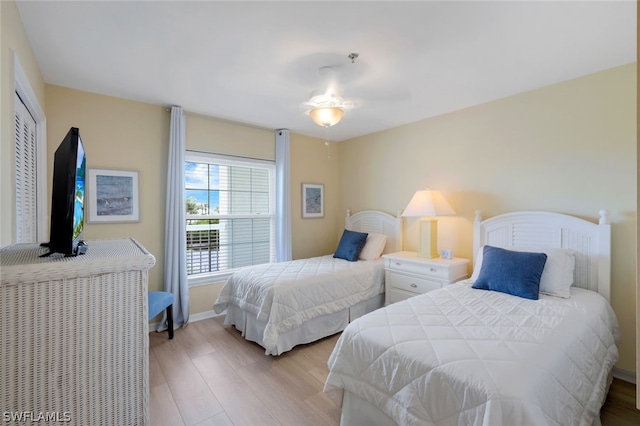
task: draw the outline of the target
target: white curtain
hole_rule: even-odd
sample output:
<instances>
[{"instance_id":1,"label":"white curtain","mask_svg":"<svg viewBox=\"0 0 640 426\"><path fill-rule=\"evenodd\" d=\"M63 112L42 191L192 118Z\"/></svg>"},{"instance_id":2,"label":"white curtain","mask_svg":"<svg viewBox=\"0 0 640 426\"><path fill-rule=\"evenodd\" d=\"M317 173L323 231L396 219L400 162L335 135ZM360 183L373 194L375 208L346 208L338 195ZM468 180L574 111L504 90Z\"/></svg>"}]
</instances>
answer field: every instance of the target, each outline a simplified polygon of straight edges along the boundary
<instances>
[{"instance_id":1,"label":"white curtain","mask_svg":"<svg viewBox=\"0 0 640 426\"><path fill-rule=\"evenodd\" d=\"M276 148L276 237L275 241L276 253L276 262L282 262L292 260L291 215L290 172L290 141L289 130L284 129L280 129L275 132Z\"/></svg>"},{"instance_id":2,"label":"white curtain","mask_svg":"<svg viewBox=\"0 0 640 426\"><path fill-rule=\"evenodd\" d=\"M174 329L189 322L189 294L186 264L186 221L184 184L185 164L185 116L181 107L174 106L171 110L171 118L169 148L167 178L167 194L165 234L164 290L174 294L173 313ZM167 330L166 310L159 330Z\"/></svg>"}]
</instances>

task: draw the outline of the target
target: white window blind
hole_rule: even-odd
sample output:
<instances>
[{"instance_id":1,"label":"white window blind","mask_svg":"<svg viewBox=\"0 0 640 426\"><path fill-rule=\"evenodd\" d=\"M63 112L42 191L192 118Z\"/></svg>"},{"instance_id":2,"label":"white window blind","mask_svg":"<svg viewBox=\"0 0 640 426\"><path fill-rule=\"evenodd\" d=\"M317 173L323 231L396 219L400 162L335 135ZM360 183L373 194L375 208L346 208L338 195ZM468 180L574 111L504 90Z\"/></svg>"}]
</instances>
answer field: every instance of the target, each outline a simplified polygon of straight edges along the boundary
<instances>
[{"instance_id":1,"label":"white window blind","mask_svg":"<svg viewBox=\"0 0 640 426\"><path fill-rule=\"evenodd\" d=\"M275 258L275 198L274 194L275 176L275 163L267 161L190 152L185 154L185 197L187 241L187 269L190 276L205 274L214 274L246 266L272 262Z\"/></svg>"},{"instance_id":2,"label":"white window blind","mask_svg":"<svg viewBox=\"0 0 640 426\"><path fill-rule=\"evenodd\" d=\"M38 224L37 209L37 164L36 125L35 121L17 94L15 94L15 161L16 197L15 201L16 215L16 243L37 243L37 228Z\"/></svg>"}]
</instances>

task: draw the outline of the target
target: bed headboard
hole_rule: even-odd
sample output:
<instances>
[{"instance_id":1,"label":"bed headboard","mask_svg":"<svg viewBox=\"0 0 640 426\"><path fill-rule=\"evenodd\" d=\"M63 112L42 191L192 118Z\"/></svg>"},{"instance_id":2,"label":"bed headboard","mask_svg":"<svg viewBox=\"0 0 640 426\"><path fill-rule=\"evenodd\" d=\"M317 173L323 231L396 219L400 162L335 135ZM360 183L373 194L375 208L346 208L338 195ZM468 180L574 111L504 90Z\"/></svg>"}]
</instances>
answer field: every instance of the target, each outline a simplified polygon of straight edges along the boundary
<instances>
[{"instance_id":1,"label":"bed headboard","mask_svg":"<svg viewBox=\"0 0 640 426\"><path fill-rule=\"evenodd\" d=\"M574 274L574 286L596 291L610 301L611 243L611 226L607 211L602 209L599 213L599 222L595 223L576 217L552 212L530 211L507 213L483 221L481 212L477 210L474 225L474 262L480 248L486 244L503 248L516 247L541 248L566 248L576 252L576 262Z\"/></svg>"},{"instance_id":2,"label":"bed headboard","mask_svg":"<svg viewBox=\"0 0 640 426\"><path fill-rule=\"evenodd\" d=\"M352 231L372 233L379 233L387 235L387 242L383 253L389 253L401 251L403 246L402 218L400 211L397 211L395 217L389 214L380 211L368 210L362 211L351 215L350 210L346 210L345 228Z\"/></svg>"}]
</instances>

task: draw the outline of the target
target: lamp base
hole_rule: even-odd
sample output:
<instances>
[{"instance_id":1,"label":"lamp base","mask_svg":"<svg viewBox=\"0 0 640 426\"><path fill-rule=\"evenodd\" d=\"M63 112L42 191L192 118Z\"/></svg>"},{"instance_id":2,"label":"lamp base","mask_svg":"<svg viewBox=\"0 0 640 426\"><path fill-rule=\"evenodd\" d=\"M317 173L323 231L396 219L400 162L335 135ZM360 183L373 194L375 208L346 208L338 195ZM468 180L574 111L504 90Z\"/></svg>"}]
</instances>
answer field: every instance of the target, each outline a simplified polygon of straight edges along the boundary
<instances>
[{"instance_id":1,"label":"lamp base","mask_svg":"<svg viewBox=\"0 0 640 426\"><path fill-rule=\"evenodd\" d=\"M437 219L431 218L424 218L420 220L420 248L417 254L419 257L430 258L434 258L438 257L437 246Z\"/></svg>"}]
</instances>

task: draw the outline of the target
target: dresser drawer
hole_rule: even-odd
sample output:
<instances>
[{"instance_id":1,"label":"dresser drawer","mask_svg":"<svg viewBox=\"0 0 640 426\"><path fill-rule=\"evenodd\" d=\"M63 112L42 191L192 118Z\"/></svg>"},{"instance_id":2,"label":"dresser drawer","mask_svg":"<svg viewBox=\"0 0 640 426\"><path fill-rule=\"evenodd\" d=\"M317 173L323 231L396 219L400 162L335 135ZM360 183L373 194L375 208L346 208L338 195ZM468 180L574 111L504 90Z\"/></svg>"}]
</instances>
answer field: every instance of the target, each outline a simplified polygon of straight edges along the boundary
<instances>
[{"instance_id":1,"label":"dresser drawer","mask_svg":"<svg viewBox=\"0 0 640 426\"><path fill-rule=\"evenodd\" d=\"M442 282L428 279L421 277L416 277L409 275L400 274L389 271L386 285L393 288L406 291L413 293L420 294L437 289L442 288Z\"/></svg>"},{"instance_id":2,"label":"dresser drawer","mask_svg":"<svg viewBox=\"0 0 640 426\"><path fill-rule=\"evenodd\" d=\"M388 269L392 271L396 270L404 272L413 273L427 276L431 278L449 280L450 268L446 265L428 264L409 261L398 259L390 259Z\"/></svg>"}]
</instances>

